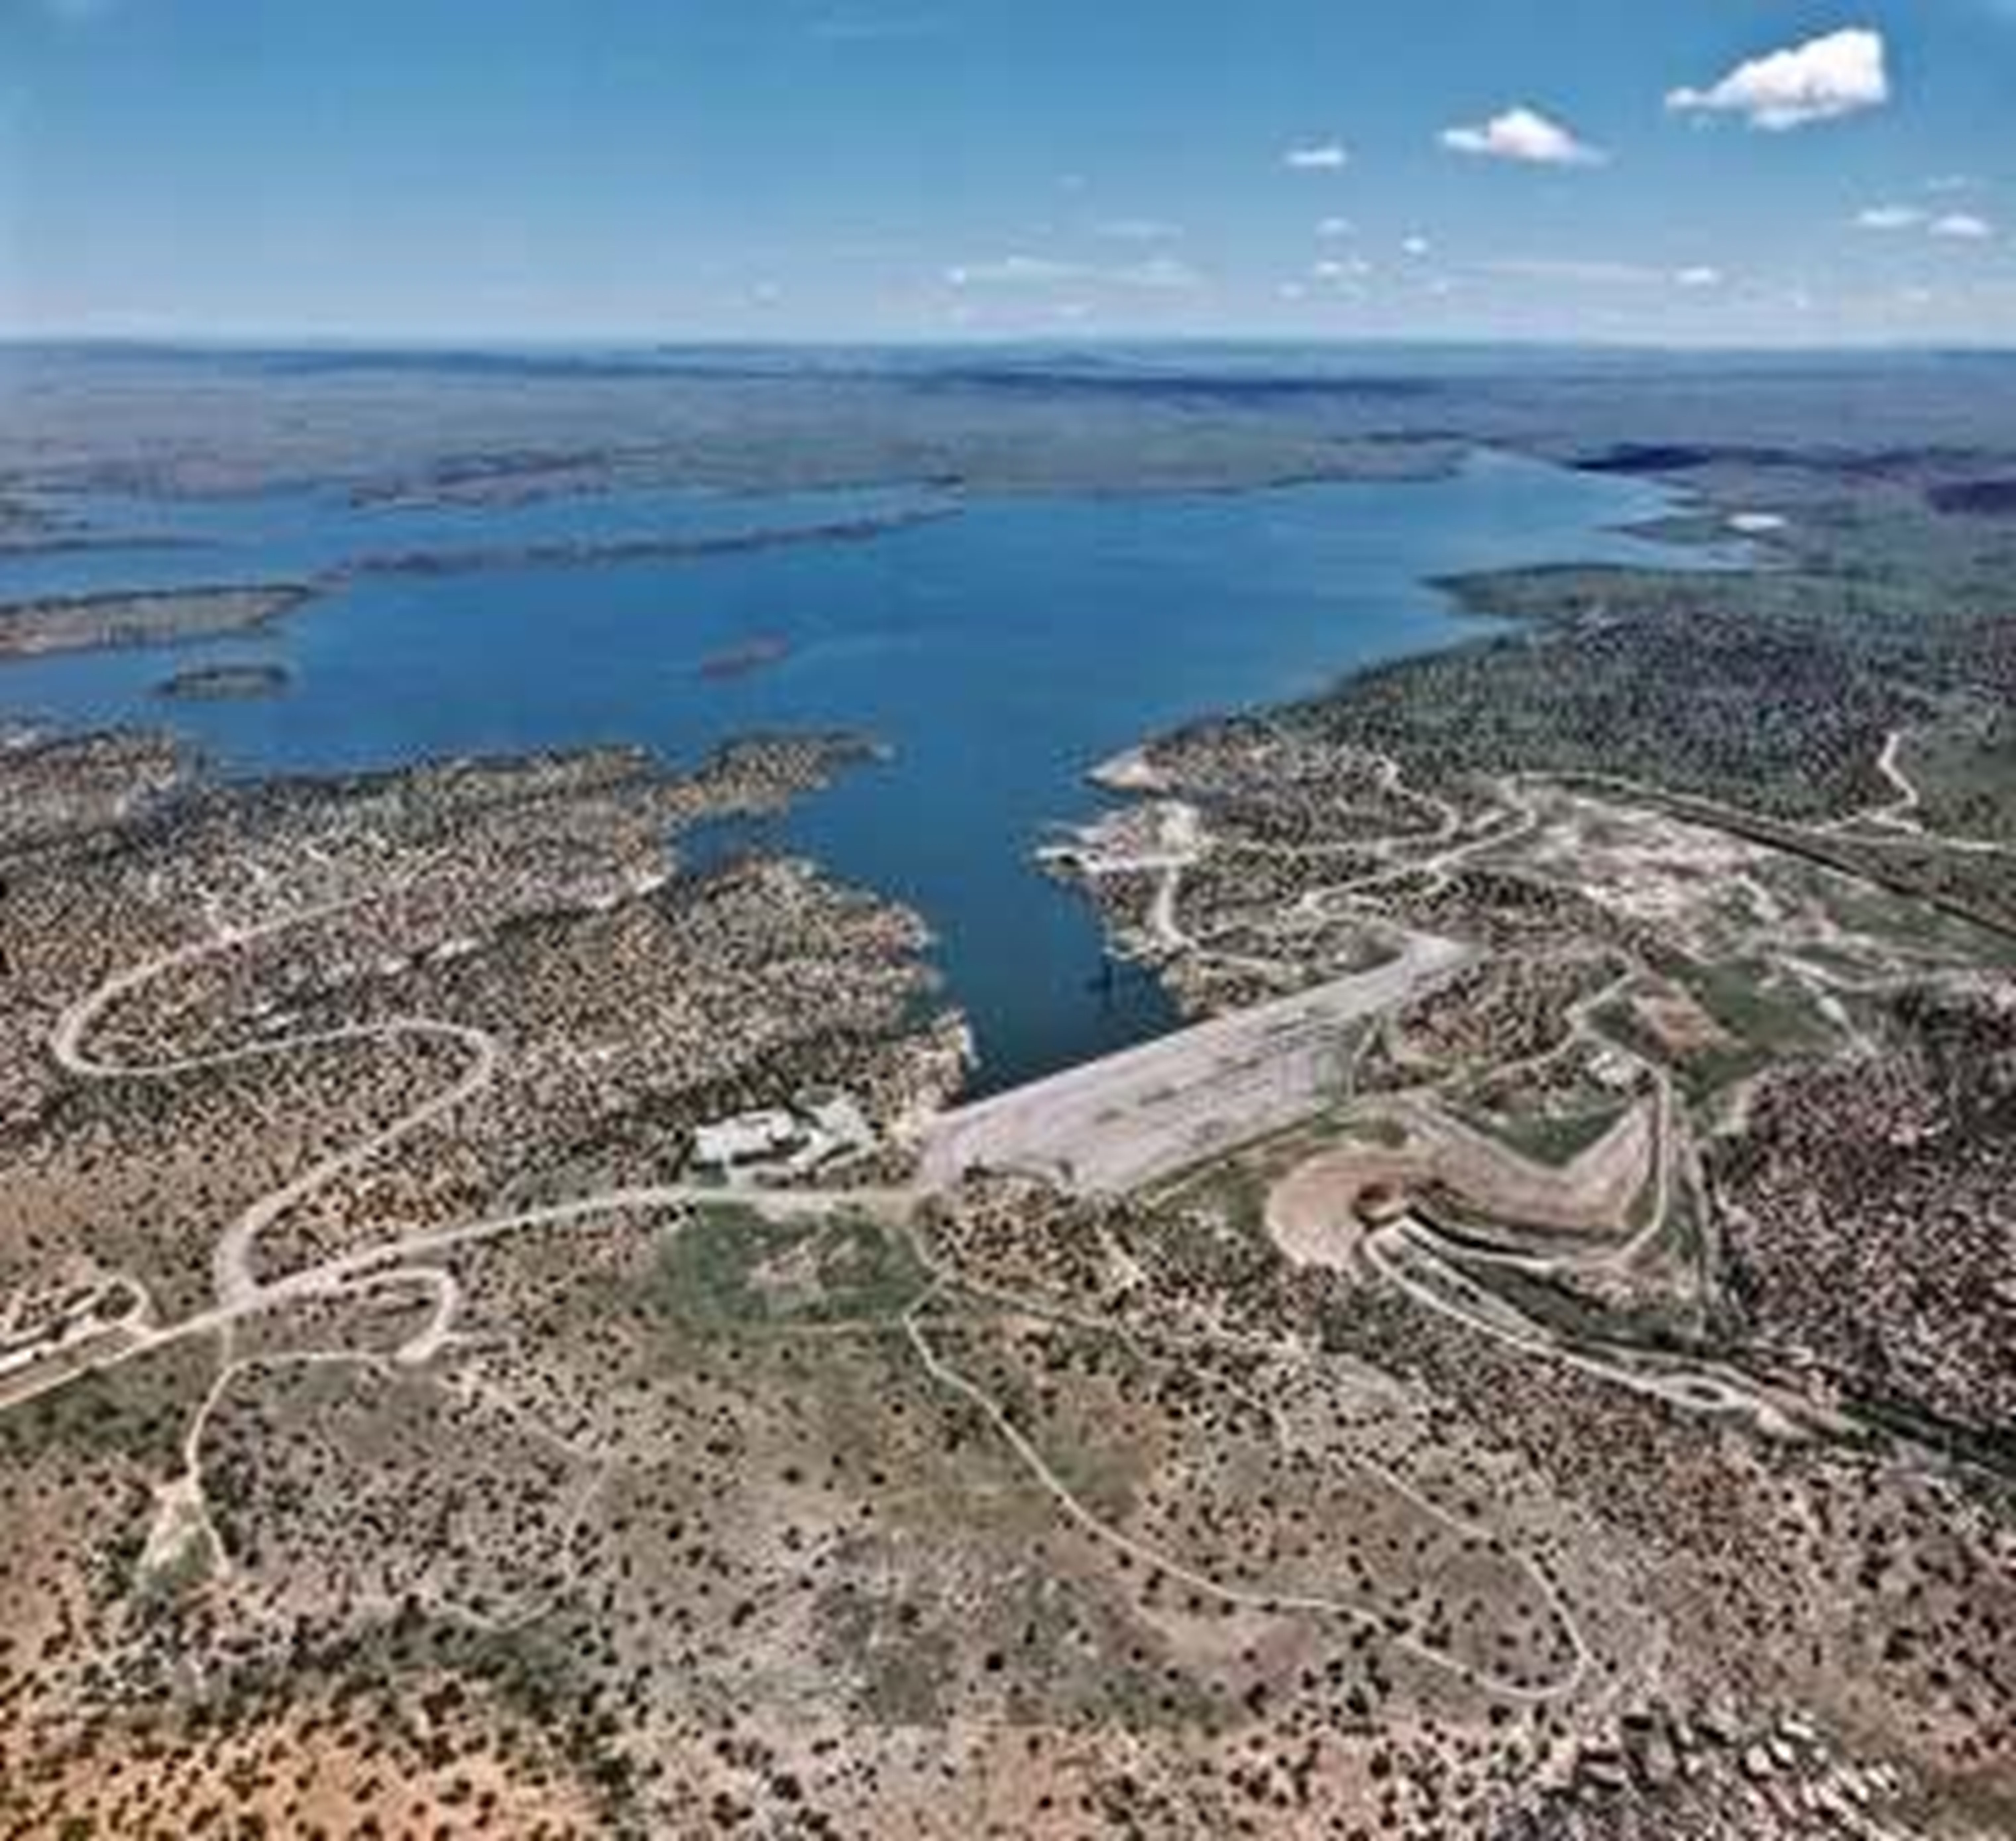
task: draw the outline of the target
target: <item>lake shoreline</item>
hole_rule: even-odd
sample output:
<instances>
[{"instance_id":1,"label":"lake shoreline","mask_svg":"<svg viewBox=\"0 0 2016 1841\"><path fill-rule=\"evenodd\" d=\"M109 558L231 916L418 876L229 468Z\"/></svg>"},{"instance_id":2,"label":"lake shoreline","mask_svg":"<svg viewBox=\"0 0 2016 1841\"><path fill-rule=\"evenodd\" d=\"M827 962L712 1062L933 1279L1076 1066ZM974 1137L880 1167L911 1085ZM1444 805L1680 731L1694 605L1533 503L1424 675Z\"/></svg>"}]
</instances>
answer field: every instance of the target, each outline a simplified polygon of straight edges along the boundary
<instances>
[{"instance_id":1,"label":"lake shoreline","mask_svg":"<svg viewBox=\"0 0 2016 1841\"><path fill-rule=\"evenodd\" d=\"M932 957L972 1025L977 1057L967 1093L985 1093L1154 1037L1180 1020L1155 981L1113 960L1099 917L1031 859L1043 840L1084 816L1087 780L1116 800L1128 796L1127 750L1171 730L1288 704L1370 668L1447 650L1484 630L1436 582L1449 574L1582 557L1672 564L1676 553L1622 535L1618 527L1668 505L1664 492L1481 450L1448 480L1125 497L1064 494L877 508L766 534L707 530L586 573L539 567L560 513L541 508L538 541L484 545L483 568L361 571L272 630L294 686L285 698L177 699L171 721L233 783L549 748L635 742L687 760L740 734L843 727L875 736L887 758L797 808L776 827L780 846L923 913L938 940ZM70 728L158 724L160 671L146 650L42 658L0 673L0 701ZM290 501L278 535L240 508L188 513L193 528L237 532L247 567L317 549L367 557L383 527L340 506ZM566 544L573 558L610 547L599 531ZM579 513L604 528L627 515L620 504Z\"/></svg>"}]
</instances>

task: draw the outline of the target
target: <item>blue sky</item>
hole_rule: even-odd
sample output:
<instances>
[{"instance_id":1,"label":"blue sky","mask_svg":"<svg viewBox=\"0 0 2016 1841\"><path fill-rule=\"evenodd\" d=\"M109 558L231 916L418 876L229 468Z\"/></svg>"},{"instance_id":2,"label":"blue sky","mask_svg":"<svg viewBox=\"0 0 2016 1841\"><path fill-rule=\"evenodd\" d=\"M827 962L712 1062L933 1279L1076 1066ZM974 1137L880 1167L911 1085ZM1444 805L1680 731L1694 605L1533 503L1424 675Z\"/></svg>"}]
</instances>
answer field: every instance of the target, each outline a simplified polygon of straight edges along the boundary
<instances>
[{"instance_id":1,"label":"blue sky","mask_svg":"<svg viewBox=\"0 0 2016 1841\"><path fill-rule=\"evenodd\" d=\"M1677 343L2016 342L2016 0L1893 0L1837 5L1739 0L0 0L0 332L427 339L941 337L1181 334L1639 340Z\"/></svg>"}]
</instances>

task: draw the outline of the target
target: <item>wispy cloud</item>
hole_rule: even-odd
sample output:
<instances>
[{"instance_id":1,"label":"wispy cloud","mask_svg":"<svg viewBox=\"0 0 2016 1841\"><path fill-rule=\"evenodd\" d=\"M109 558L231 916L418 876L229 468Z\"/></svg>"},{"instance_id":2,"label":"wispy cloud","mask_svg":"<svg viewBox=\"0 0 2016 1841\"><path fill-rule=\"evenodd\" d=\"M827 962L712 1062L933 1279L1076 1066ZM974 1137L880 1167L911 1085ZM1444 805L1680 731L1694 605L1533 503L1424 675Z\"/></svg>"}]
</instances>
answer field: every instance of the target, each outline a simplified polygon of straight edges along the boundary
<instances>
[{"instance_id":1,"label":"wispy cloud","mask_svg":"<svg viewBox=\"0 0 2016 1841\"><path fill-rule=\"evenodd\" d=\"M1708 88L1679 88L1669 94L1666 106L1674 113L1739 115L1758 129L1782 132L1842 117L1881 106L1891 98L1885 41L1881 33L1864 27L1840 31L1743 63Z\"/></svg>"},{"instance_id":2,"label":"wispy cloud","mask_svg":"<svg viewBox=\"0 0 2016 1841\"><path fill-rule=\"evenodd\" d=\"M1636 261L1600 258L1532 257L1499 259L1479 265L1481 272L1502 279L1589 286L1637 288L1676 287L1690 291L1705 291L1721 286L1726 279L1722 269L1710 265L1694 265L1676 269Z\"/></svg>"},{"instance_id":3,"label":"wispy cloud","mask_svg":"<svg viewBox=\"0 0 2016 1841\"><path fill-rule=\"evenodd\" d=\"M1002 258L954 265L945 271L945 279L954 288L1046 286L1079 279L1088 272L1085 265L1053 259L1021 254L1013 254Z\"/></svg>"},{"instance_id":4,"label":"wispy cloud","mask_svg":"<svg viewBox=\"0 0 2016 1841\"><path fill-rule=\"evenodd\" d=\"M1330 142L1296 146L1289 149L1283 157L1283 164L1291 170L1309 172L1339 171L1348 166L1351 158L1350 152L1341 142Z\"/></svg>"},{"instance_id":5,"label":"wispy cloud","mask_svg":"<svg viewBox=\"0 0 2016 1841\"><path fill-rule=\"evenodd\" d=\"M1204 285L1202 275L1189 264L1164 254L1141 262L1101 272L1094 278L1120 286L1156 292L1177 292L1193 290Z\"/></svg>"},{"instance_id":6,"label":"wispy cloud","mask_svg":"<svg viewBox=\"0 0 2016 1841\"><path fill-rule=\"evenodd\" d=\"M884 9L871 5L833 7L814 20L809 27L810 36L817 41L838 45L874 45L936 38L945 33L950 23L942 12L924 6L911 9Z\"/></svg>"},{"instance_id":7,"label":"wispy cloud","mask_svg":"<svg viewBox=\"0 0 2016 1841\"><path fill-rule=\"evenodd\" d=\"M1183 225L1167 220L1145 217L1122 217L1103 220L1090 226L1094 235L1109 240L1124 243L1148 243L1178 240L1186 234Z\"/></svg>"},{"instance_id":8,"label":"wispy cloud","mask_svg":"<svg viewBox=\"0 0 2016 1841\"><path fill-rule=\"evenodd\" d=\"M1945 240L1980 242L1993 239L1996 227L1986 218L1974 211L1953 211L1935 214L1912 204L1885 204L1862 210L1853 220L1857 228L1888 235L1915 231Z\"/></svg>"},{"instance_id":9,"label":"wispy cloud","mask_svg":"<svg viewBox=\"0 0 2016 1841\"><path fill-rule=\"evenodd\" d=\"M1449 128L1440 137L1443 147L1463 154L1523 164L1558 167L1590 167L1606 163L1608 155L1579 139L1571 129L1534 109L1523 105L1509 108L1482 124Z\"/></svg>"},{"instance_id":10,"label":"wispy cloud","mask_svg":"<svg viewBox=\"0 0 2016 1841\"><path fill-rule=\"evenodd\" d=\"M995 258L956 265L945 270L945 281L956 290L1107 287L1152 293L1187 292L1201 286L1204 279L1199 270L1169 254L1157 254L1136 262L1109 265L1016 254Z\"/></svg>"},{"instance_id":11,"label":"wispy cloud","mask_svg":"<svg viewBox=\"0 0 2016 1841\"><path fill-rule=\"evenodd\" d=\"M1479 265L1484 272L1507 279L1610 286L1652 285L1667 280L1667 272L1651 265L1603 258L1535 257L1502 258Z\"/></svg>"}]
</instances>

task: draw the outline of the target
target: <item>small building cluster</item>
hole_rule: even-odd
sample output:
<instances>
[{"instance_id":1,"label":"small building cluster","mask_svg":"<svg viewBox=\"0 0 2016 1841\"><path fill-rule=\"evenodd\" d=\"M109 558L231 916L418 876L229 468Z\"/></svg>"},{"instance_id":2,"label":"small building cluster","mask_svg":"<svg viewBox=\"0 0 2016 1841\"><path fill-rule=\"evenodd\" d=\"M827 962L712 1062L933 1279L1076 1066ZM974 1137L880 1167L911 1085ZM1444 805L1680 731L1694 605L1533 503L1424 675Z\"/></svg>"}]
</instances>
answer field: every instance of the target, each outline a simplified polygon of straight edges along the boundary
<instances>
[{"instance_id":1,"label":"small building cluster","mask_svg":"<svg viewBox=\"0 0 2016 1841\"><path fill-rule=\"evenodd\" d=\"M799 1093L790 1105L748 1111L697 1128L691 1160L697 1173L729 1183L759 1183L805 1178L841 1159L873 1151L877 1142L875 1131L854 1095L835 1090L816 1089Z\"/></svg>"}]
</instances>

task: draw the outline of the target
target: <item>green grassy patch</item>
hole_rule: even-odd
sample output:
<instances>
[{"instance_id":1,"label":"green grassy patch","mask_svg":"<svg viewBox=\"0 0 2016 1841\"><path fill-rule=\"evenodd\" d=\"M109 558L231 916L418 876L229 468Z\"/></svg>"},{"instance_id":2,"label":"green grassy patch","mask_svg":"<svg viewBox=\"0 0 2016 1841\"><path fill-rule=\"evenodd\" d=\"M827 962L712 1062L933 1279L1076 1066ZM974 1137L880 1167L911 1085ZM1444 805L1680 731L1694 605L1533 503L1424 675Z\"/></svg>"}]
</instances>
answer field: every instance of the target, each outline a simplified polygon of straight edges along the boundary
<instances>
[{"instance_id":1,"label":"green grassy patch","mask_svg":"<svg viewBox=\"0 0 2016 1841\"><path fill-rule=\"evenodd\" d=\"M1795 1054L1827 1047L1838 1039L1838 1030L1820 1010L1810 991L1778 967L1751 961L1732 960L1699 966L1684 978L1687 989L1721 1027L1755 1047L1774 1054Z\"/></svg>"},{"instance_id":2,"label":"green grassy patch","mask_svg":"<svg viewBox=\"0 0 2016 1841\"><path fill-rule=\"evenodd\" d=\"M861 1216L841 1213L812 1220L770 1220L751 1204L726 1202L701 1207L692 1223L666 1239L652 1275L648 1302L653 1312L683 1323L711 1327L790 1323L810 1324L896 1317L924 1292L929 1278L908 1245L891 1230Z\"/></svg>"},{"instance_id":3,"label":"green grassy patch","mask_svg":"<svg viewBox=\"0 0 2016 1841\"><path fill-rule=\"evenodd\" d=\"M1912 733L1903 748L1901 764L1923 800L1921 816L1931 830L2016 842L2016 716L2004 708L1986 707L1967 710L1928 730Z\"/></svg>"},{"instance_id":4,"label":"green grassy patch","mask_svg":"<svg viewBox=\"0 0 2016 1841\"><path fill-rule=\"evenodd\" d=\"M1600 1141L1620 1122L1629 1107L1615 1104L1599 1108L1554 1114L1511 1115L1465 1108L1458 1114L1465 1123L1501 1143L1530 1162L1557 1167L1565 1166Z\"/></svg>"}]
</instances>

